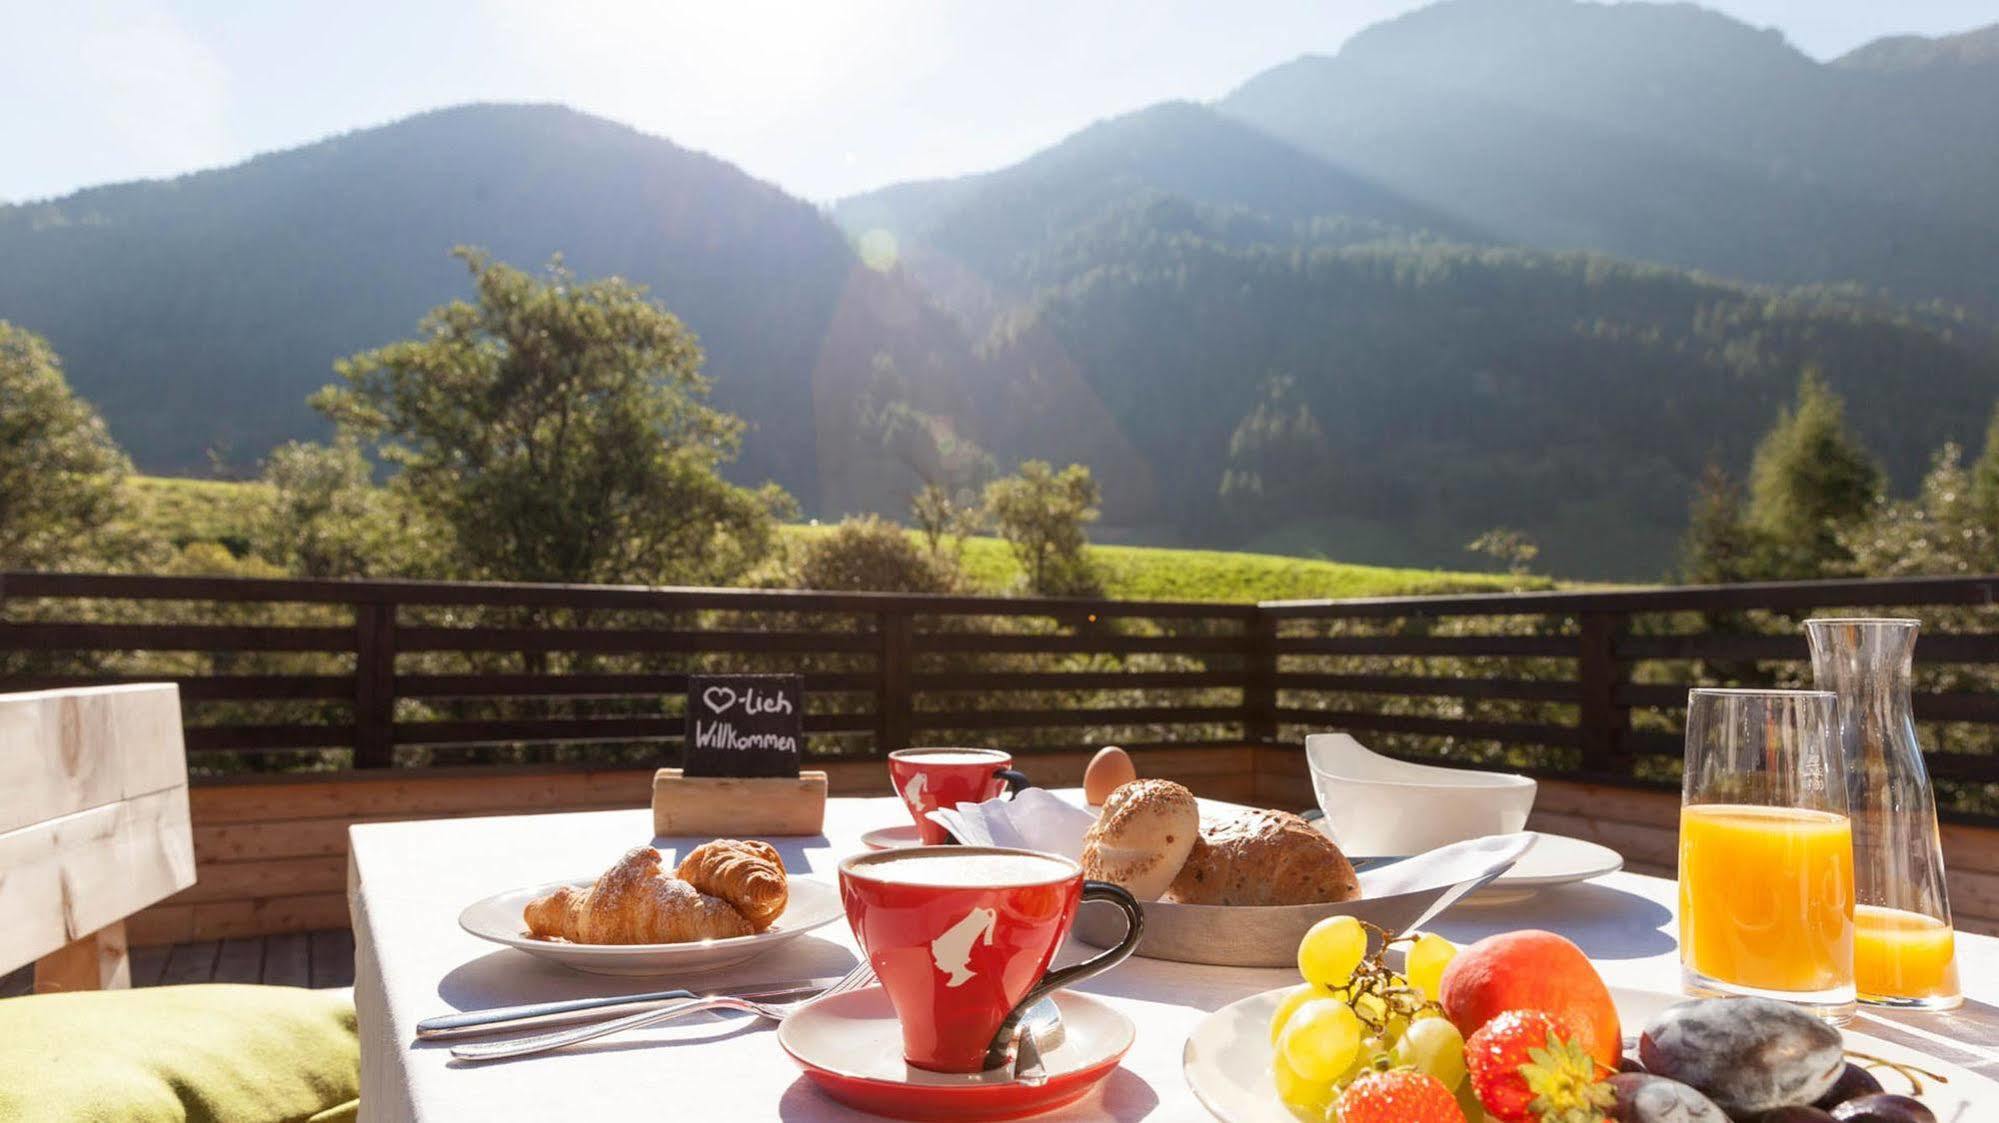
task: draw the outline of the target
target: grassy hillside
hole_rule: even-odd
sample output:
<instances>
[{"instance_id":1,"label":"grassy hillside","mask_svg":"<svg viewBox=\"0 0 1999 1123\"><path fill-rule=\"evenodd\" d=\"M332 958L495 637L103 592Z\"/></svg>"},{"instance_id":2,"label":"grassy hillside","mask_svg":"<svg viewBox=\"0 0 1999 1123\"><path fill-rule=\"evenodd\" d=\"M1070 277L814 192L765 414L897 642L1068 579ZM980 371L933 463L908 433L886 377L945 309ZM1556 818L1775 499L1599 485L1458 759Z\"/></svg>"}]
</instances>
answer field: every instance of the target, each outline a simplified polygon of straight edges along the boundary
<instances>
[{"instance_id":1,"label":"grassy hillside","mask_svg":"<svg viewBox=\"0 0 1999 1123\"><path fill-rule=\"evenodd\" d=\"M1468 591L1506 591L1522 584L1503 575L1354 565L1316 559L1264 554L1126 546L1099 546L1092 553L1105 572L1107 588L1114 598L1239 601L1324 597L1352 597ZM200 542L219 542L237 553L246 548L265 492L262 484L143 476L130 481L143 523L155 536L182 546ZM1022 573L1002 540L983 536L965 541L963 565L975 588L989 593L1016 589ZM784 528L793 543L827 532L827 528L801 525ZM1529 578L1528 587L1551 587L1547 579Z\"/></svg>"}]
</instances>

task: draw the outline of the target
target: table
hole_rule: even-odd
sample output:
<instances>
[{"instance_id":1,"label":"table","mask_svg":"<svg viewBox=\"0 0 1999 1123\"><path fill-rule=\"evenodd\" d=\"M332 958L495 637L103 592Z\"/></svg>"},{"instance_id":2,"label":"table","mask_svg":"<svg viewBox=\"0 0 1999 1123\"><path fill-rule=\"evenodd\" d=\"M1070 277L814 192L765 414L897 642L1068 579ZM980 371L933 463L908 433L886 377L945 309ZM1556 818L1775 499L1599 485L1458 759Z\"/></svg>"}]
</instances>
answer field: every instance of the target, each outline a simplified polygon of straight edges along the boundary
<instances>
[{"instance_id":1,"label":"table","mask_svg":"<svg viewBox=\"0 0 1999 1123\"><path fill-rule=\"evenodd\" d=\"M452 1065L445 1046L413 1043L415 1022L443 1012L572 997L662 989L675 981L584 976L476 939L457 928L456 915L470 901L515 887L595 874L651 834L650 812L641 810L368 824L353 826L350 886L357 959L355 995L362 1039L363 1121L577 1119L606 1123L622 1120L853 1120L870 1118L824 1099L776 1046L772 1024L737 1016L707 1017L575 1047L563 1053L484 1066ZM1247 995L1296 981L1288 971L1188 965L1136 958L1079 988L1118 1005L1140 1027L1136 1043L1122 1066L1093 1097L1045 1120L1208 1120L1182 1079L1179 1060L1185 1036L1206 1013ZM1509 904L1459 907L1431 928L1462 944L1498 931L1534 926L1560 930L1586 950L1611 985L1670 990L1678 985L1673 882L1624 873ZM1969 998L1963 1014L1914 1018L1865 1015L1853 1028L1910 1044L1999 1078L1999 939L1960 936L1960 965ZM857 850L863 831L907 820L899 800L885 797L831 799L823 838L787 840L779 847L792 875L832 880L839 859ZM837 975L856 962L851 934L837 922L752 962L700 979L703 986ZM656 845L679 852L706 839L658 839ZM1062 958L1079 958L1095 950L1072 943Z\"/></svg>"}]
</instances>

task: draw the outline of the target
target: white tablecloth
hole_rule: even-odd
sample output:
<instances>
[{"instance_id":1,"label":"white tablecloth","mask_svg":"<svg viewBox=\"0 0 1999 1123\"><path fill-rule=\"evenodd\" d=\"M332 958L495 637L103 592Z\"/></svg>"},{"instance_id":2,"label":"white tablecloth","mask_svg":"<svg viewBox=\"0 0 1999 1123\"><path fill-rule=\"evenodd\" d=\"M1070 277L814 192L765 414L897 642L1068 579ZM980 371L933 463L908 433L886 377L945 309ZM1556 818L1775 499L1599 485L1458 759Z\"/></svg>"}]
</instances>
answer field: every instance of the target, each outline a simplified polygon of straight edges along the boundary
<instances>
[{"instance_id":1,"label":"white tablecloth","mask_svg":"<svg viewBox=\"0 0 1999 1123\"><path fill-rule=\"evenodd\" d=\"M681 981L584 976L472 937L455 924L460 909L478 898L516 887L596 874L651 833L648 810L364 824L353 828L350 885L357 959L355 994L362 1038L362 1120L428 1120L450 1123L522 1120L845 1120L870 1118L824 1099L776 1046L771 1024L738 1016L708 1017L592 1043L538 1058L480 1066L453 1065L444 1046L414 1044L414 1023L440 1013L553 999L664 989ZM1181 1077L1183 1039L1205 1013L1247 995L1295 981L1288 971L1197 966L1135 958L1080 987L1119 1006L1138 1026L1137 1041L1126 1060L1095 1095L1047 1120L1207 1120ZM1497 931L1539 926L1563 932L1589 953L1611 985L1673 991L1679 984L1671 881L1620 873L1597 882L1551 890L1512 905L1462 906L1431 927L1462 944ZM1903 1019L1894 1028L1864 1017L1854 1029L1901 1039L1993 1076L1999 1038L1999 940L1960 936L1961 967L1969 1000L1964 1016ZM792 875L833 881L838 859L860 848L859 835L871 828L908 822L900 801L890 798L830 800L824 839L791 840L779 848ZM761 958L696 981L701 987L843 974L856 960L853 939L837 922ZM659 839L662 850L706 841ZM1076 946L1064 958L1078 958L1095 950Z\"/></svg>"}]
</instances>

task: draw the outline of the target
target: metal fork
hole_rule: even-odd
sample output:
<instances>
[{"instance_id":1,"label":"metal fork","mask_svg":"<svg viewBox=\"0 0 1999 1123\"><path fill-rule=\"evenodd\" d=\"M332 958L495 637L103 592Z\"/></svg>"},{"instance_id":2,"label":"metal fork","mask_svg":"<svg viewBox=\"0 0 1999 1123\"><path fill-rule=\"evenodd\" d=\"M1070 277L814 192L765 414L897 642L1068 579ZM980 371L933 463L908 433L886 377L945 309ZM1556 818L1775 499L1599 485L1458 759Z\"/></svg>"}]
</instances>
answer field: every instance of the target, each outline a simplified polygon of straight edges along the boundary
<instances>
[{"instance_id":1,"label":"metal fork","mask_svg":"<svg viewBox=\"0 0 1999 1123\"><path fill-rule=\"evenodd\" d=\"M477 1062L499 1060L541 1053L631 1029L643 1028L696 1012L722 1009L743 1011L778 1022L809 1003L872 985L877 980L871 967L865 960L832 986L813 995L794 1001L771 1003L724 995L699 997L660 1008L573 1029L495 1042L456 1046L450 1051L456 1059Z\"/></svg>"}]
</instances>

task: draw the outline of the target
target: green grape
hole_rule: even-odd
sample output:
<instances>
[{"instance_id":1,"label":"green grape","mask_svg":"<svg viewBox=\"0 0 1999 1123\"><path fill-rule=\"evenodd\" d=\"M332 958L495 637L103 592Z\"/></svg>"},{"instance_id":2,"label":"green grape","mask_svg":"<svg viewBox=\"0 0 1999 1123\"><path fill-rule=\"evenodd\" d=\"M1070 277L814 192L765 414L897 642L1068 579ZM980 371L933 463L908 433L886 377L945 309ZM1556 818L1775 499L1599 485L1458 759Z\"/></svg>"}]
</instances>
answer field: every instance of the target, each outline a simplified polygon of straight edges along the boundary
<instances>
[{"instance_id":1,"label":"green grape","mask_svg":"<svg viewBox=\"0 0 1999 1123\"><path fill-rule=\"evenodd\" d=\"M1377 1060L1389 1051L1387 1045L1381 1037L1369 1036L1364 1038L1352 1064L1333 1082L1336 1088L1343 1089L1364 1073L1375 1068Z\"/></svg>"},{"instance_id":2,"label":"green grape","mask_svg":"<svg viewBox=\"0 0 1999 1123\"><path fill-rule=\"evenodd\" d=\"M1296 1074L1309 1081L1329 1084L1349 1067L1360 1045L1362 1027L1350 1007L1337 999L1317 999L1303 1004L1291 1017L1279 1037L1278 1052Z\"/></svg>"},{"instance_id":3,"label":"green grape","mask_svg":"<svg viewBox=\"0 0 1999 1123\"><path fill-rule=\"evenodd\" d=\"M1287 991L1272 1017L1270 1025L1270 1040L1274 1047L1287 1022L1301 1005L1316 998L1326 998L1331 996L1322 988L1309 983L1296 986Z\"/></svg>"},{"instance_id":4,"label":"green grape","mask_svg":"<svg viewBox=\"0 0 1999 1123\"><path fill-rule=\"evenodd\" d=\"M1295 1116L1310 1123L1318 1123L1326 1118L1336 1090L1328 1083L1308 1081L1296 1073L1280 1053L1273 1057L1272 1070L1274 1084L1279 1098Z\"/></svg>"},{"instance_id":5,"label":"green grape","mask_svg":"<svg viewBox=\"0 0 1999 1123\"><path fill-rule=\"evenodd\" d=\"M1432 934L1420 935L1406 953L1406 971L1411 981L1432 1001L1439 1001L1441 994L1441 980L1445 970L1457 954L1458 949L1448 940Z\"/></svg>"},{"instance_id":6,"label":"green grape","mask_svg":"<svg viewBox=\"0 0 1999 1123\"><path fill-rule=\"evenodd\" d=\"M1310 982L1333 988L1345 986L1366 956L1368 945L1367 932L1359 921L1349 916L1337 916L1321 920L1306 933L1298 946L1298 964L1301 975Z\"/></svg>"},{"instance_id":7,"label":"green grape","mask_svg":"<svg viewBox=\"0 0 1999 1123\"><path fill-rule=\"evenodd\" d=\"M1463 1037L1451 1022L1440 1017L1413 1022L1406 1033L1396 1042L1391 1055L1396 1064L1411 1066L1435 1078L1447 1088L1455 1089L1466 1075L1465 1045Z\"/></svg>"}]
</instances>

